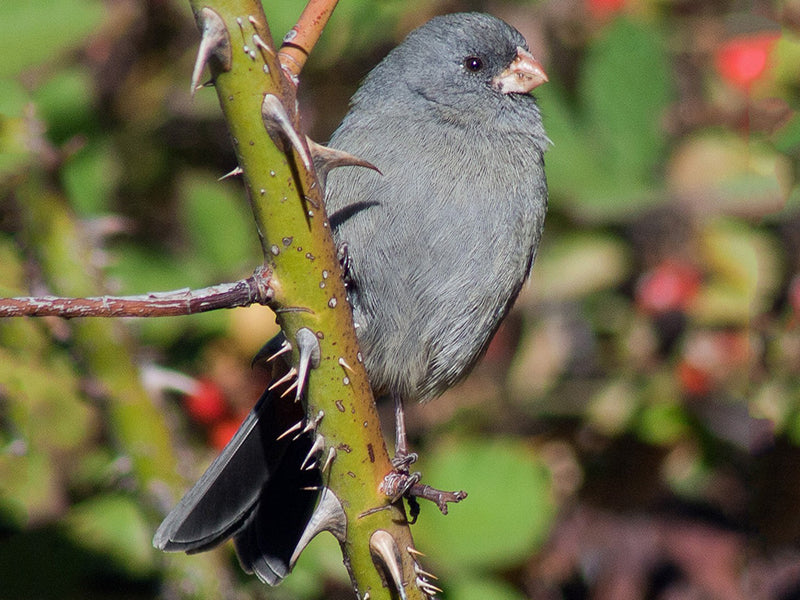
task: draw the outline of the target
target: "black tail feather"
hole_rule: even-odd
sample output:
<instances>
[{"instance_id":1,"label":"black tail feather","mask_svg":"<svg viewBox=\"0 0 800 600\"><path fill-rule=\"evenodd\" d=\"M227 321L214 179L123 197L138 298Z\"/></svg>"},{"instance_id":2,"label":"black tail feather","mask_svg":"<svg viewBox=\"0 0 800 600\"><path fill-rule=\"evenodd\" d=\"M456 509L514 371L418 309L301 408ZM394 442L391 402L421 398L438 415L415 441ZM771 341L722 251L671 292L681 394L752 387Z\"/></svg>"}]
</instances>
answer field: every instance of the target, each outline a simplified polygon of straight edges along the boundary
<instances>
[{"instance_id":1,"label":"black tail feather","mask_svg":"<svg viewBox=\"0 0 800 600\"><path fill-rule=\"evenodd\" d=\"M311 438L305 435L288 448L278 469L263 489L258 502L245 525L233 540L244 571L255 574L263 581L271 585L279 583L290 571L290 559L311 516L319 495L321 476L318 469L301 470L300 466L311 447Z\"/></svg>"},{"instance_id":2,"label":"black tail feather","mask_svg":"<svg viewBox=\"0 0 800 600\"><path fill-rule=\"evenodd\" d=\"M289 560L316 503L318 492L308 488L316 488L321 484L319 470L304 471L299 468L313 443L313 432L296 437L277 438L293 424L304 418L303 407L291 398L279 398L279 392L266 391L222 452L161 524L154 537L153 543L158 549L191 553L207 550L234 536L238 555L246 571L256 573L261 579L274 586L289 572Z\"/></svg>"}]
</instances>

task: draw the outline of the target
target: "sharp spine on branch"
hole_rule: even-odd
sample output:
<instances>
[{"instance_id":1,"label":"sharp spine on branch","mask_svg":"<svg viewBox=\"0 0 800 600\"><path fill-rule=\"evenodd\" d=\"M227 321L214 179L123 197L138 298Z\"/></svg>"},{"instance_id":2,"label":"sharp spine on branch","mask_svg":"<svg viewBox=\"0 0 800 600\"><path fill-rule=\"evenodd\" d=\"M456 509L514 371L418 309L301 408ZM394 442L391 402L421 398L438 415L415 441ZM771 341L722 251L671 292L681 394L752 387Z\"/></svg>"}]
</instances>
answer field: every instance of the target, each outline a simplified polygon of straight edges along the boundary
<instances>
[{"instance_id":1,"label":"sharp spine on branch","mask_svg":"<svg viewBox=\"0 0 800 600\"><path fill-rule=\"evenodd\" d=\"M324 185L328 174L332 169L345 166L360 166L374 170L380 174L382 174L380 170L374 165L368 161L341 150L327 147L316 142L307 137L306 140L320 181Z\"/></svg>"},{"instance_id":2,"label":"sharp spine on branch","mask_svg":"<svg viewBox=\"0 0 800 600\"><path fill-rule=\"evenodd\" d=\"M280 132L290 143L300 157L307 171L311 171L313 167L311 158L299 135L292 125L291 120L279 98L273 94L266 94L262 103L261 109L262 113L262 119L269 134L273 141L277 141L275 135Z\"/></svg>"},{"instance_id":3,"label":"sharp spine on branch","mask_svg":"<svg viewBox=\"0 0 800 600\"><path fill-rule=\"evenodd\" d=\"M373 561L381 570L385 578L390 578L400 596L401 600L407 599L403 581L403 571L402 558L394 538L390 533L381 529L377 529L370 537L369 545Z\"/></svg>"},{"instance_id":4,"label":"sharp spine on branch","mask_svg":"<svg viewBox=\"0 0 800 600\"><path fill-rule=\"evenodd\" d=\"M202 35L191 79L191 95L194 96L195 91L200 87L199 83L201 75L211 56L215 57L225 71L230 71L232 60L230 37L224 21L217 12L205 6L197 14L197 19Z\"/></svg>"},{"instance_id":5,"label":"sharp spine on branch","mask_svg":"<svg viewBox=\"0 0 800 600\"><path fill-rule=\"evenodd\" d=\"M243 170L239 165L232 170L226 174L217 179L219 180L217 181L221 181L228 178L241 175L243 172Z\"/></svg>"},{"instance_id":6,"label":"sharp spine on branch","mask_svg":"<svg viewBox=\"0 0 800 600\"><path fill-rule=\"evenodd\" d=\"M290 559L290 567L293 567L298 557L314 537L323 531L330 531L339 542L344 542L346 538L347 518L340 501L329 488L324 487L321 493L320 500L311 517Z\"/></svg>"},{"instance_id":7,"label":"sharp spine on branch","mask_svg":"<svg viewBox=\"0 0 800 600\"><path fill-rule=\"evenodd\" d=\"M280 440L289 435L299 430L303 427L303 421L301 420L296 423L287 429L276 438L276 441Z\"/></svg>"},{"instance_id":8,"label":"sharp spine on branch","mask_svg":"<svg viewBox=\"0 0 800 600\"><path fill-rule=\"evenodd\" d=\"M297 369L292 366L284 376L277 380L272 383L268 388L269 391L271 391L283 384L289 381L297 375Z\"/></svg>"},{"instance_id":9,"label":"sharp spine on branch","mask_svg":"<svg viewBox=\"0 0 800 600\"><path fill-rule=\"evenodd\" d=\"M320 454L324 448L325 440L323 436L319 434L317 434L309 451L300 467L301 470L309 470L316 467L316 456Z\"/></svg>"},{"instance_id":10,"label":"sharp spine on branch","mask_svg":"<svg viewBox=\"0 0 800 600\"><path fill-rule=\"evenodd\" d=\"M263 362L268 363L282 355L292 351L293 348L291 343L282 336L276 336L264 345L255 355L251 362L251 366L263 361ZM280 341L280 344L276 350L277 341Z\"/></svg>"},{"instance_id":11,"label":"sharp spine on branch","mask_svg":"<svg viewBox=\"0 0 800 600\"><path fill-rule=\"evenodd\" d=\"M303 327L298 330L295 337L299 352L298 371L298 384L295 399L295 401L299 401L302 395L307 380L309 369L318 367L321 356L321 351L318 338L310 329Z\"/></svg>"}]
</instances>

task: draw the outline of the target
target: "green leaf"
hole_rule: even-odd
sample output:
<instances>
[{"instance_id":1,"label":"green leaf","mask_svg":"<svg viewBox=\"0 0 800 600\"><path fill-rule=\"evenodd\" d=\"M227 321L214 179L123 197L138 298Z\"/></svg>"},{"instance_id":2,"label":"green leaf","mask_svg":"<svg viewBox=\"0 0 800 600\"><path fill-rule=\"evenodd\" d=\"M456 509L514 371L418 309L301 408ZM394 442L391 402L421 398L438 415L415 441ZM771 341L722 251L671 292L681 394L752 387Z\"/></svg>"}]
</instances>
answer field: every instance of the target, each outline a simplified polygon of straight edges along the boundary
<instances>
[{"instance_id":1,"label":"green leaf","mask_svg":"<svg viewBox=\"0 0 800 600\"><path fill-rule=\"evenodd\" d=\"M87 69L72 68L57 73L32 93L38 113L47 122L47 136L58 145L76 134L84 133L93 126L94 112L91 104L94 94L94 86Z\"/></svg>"},{"instance_id":2,"label":"green leaf","mask_svg":"<svg viewBox=\"0 0 800 600\"><path fill-rule=\"evenodd\" d=\"M32 520L57 512L63 502L63 495L58 477L58 470L48 455L38 452L36 448L24 447L25 452L18 454L5 449L0 455L0 521L11 524L17 527L22 527ZM22 445L21 439L17 444Z\"/></svg>"},{"instance_id":3,"label":"green leaf","mask_svg":"<svg viewBox=\"0 0 800 600\"><path fill-rule=\"evenodd\" d=\"M134 576L144 576L153 571L155 552L151 544L151 525L142 515L140 505L136 500L120 495L110 495L90 499L74 506L64 521L67 532L75 543L96 553L110 557L122 569Z\"/></svg>"},{"instance_id":4,"label":"green leaf","mask_svg":"<svg viewBox=\"0 0 800 600\"><path fill-rule=\"evenodd\" d=\"M581 218L604 221L626 219L663 200L663 195L655 183L666 146L660 121L672 97L672 85L668 63L660 35L650 26L618 19L590 49L578 78L577 105L571 108L564 91L550 83L537 93L542 109L545 126L553 145L546 155L547 172L552 196L567 200L567 209L576 212Z\"/></svg>"},{"instance_id":5,"label":"green leaf","mask_svg":"<svg viewBox=\"0 0 800 600\"><path fill-rule=\"evenodd\" d=\"M545 129L552 143L545 156L548 183L552 196L580 197L594 187L603 173L598 162L595 158L596 152L585 134L586 127L581 113L568 106L564 90L559 87L557 83L552 82L537 90L537 99L542 112Z\"/></svg>"},{"instance_id":6,"label":"green leaf","mask_svg":"<svg viewBox=\"0 0 800 600\"><path fill-rule=\"evenodd\" d=\"M96 141L90 143L79 152L69 158L61 172L63 184L70 201L70 205L82 216L95 216L110 212L110 200L119 175L119 160L109 143Z\"/></svg>"},{"instance_id":7,"label":"green leaf","mask_svg":"<svg viewBox=\"0 0 800 600\"><path fill-rule=\"evenodd\" d=\"M0 56L4 57L0 64L0 77L16 74L25 69L62 56L69 48L85 43L86 37L97 31L105 15L105 10L102 2L98 0L38 0L34 2L3 2L3 16L0 20Z\"/></svg>"},{"instance_id":8,"label":"green leaf","mask_svg":"<svg viewBox=\"0 0 800 600\"><path fill-rule=\"evenodd\" d=\"M433 505L422 506L423 513L413 531L419 549L442 561L440 566L452 574L467 572L476 568L485 570L510 567L520 563L545 540L552 524L555 511L549 472L530 447L521 441L500 439L469 439L465 438L442 443L425 454L420 469L425 475L425 481L442 489L465 489L469 495L463 502L451 506L448 516L441 516Z\"/></svg>"},{"instance_id":9,"label":"green leaf","mask_svg":"<svg viewBox=\"0 0 800 600\"><path fill-rule=\"evenodd\" d=\"M671 97L670 71L660 34L656 30L641 23L635 24L625 19L617 19L603 38L591 46L582 72L582 83L579 94L586 107L586 114L592 131L601 143L603 152L594 158L617 175L618 179L652 180L655 168L663 152L664 140L661 124L661 119Z\"/></svg>"},{"instance_id":10,"label":"green leaf","mask_svg":"<svg viewBox=\"0 0 800 600\"><path fill-rule=\"evenodd\" d=\"M260 248L249 210L241 198L241 193L235 193L231 188L209 178L193 177L184 182L183 190L184 198L183 206L184 220L193 243L194 255L203 262L209 278L213 278L215 273L228 278L234 273L239 273L244 266L250 268L260 262L256 254Z\"/></svg>"}]
</instances>

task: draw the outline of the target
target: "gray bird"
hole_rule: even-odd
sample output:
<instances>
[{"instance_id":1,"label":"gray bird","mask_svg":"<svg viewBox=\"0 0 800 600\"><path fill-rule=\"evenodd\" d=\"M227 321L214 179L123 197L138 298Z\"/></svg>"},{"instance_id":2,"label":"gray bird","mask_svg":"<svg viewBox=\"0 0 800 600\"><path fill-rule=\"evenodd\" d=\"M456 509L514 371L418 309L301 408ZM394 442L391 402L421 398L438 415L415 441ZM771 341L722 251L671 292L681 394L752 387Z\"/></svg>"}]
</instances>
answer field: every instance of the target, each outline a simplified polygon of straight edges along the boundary
<instances>
[{"instance_id":1,"label":"gray bird","mask_svg":"<svg viewBox=\"0 0 800 600\"><path fill-rule=\"evenodd\" d=\"M464 13L437 17L415 30L369 73L352 100L351 108L329 145L371 162L380 172L352 166L331 171L325 183L326 205L336 241L346 252L348 290L369 380L375 395L393 397L398 413L397 467L405 468L410 461L402 416L403 401L430 401L464 377L482 354L530 273L542 231L548 201L543 155L548 144L538 106L529 92L548 78L530 53L523 35L502 21L486 14ZM320 483L319 472L300 469L312 443L309 436L275 438L303 416L300 405L266 391L227 447L169 515L156 533L154 544L165 551L203 551L233 536L242 567L272 585L288 574L291 557L318 497L306 489Z\"/></svg>"}]
</instances>

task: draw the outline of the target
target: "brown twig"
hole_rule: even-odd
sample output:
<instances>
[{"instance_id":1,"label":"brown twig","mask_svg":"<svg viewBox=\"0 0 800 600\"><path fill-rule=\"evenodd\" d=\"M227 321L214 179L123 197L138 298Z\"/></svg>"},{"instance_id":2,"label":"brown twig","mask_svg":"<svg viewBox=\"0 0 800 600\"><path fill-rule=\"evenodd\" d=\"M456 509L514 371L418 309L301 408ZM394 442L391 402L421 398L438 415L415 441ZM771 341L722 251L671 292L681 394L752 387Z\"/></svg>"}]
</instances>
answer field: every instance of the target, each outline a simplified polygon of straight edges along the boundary
<instances>
[{"instance_id":1,"label":"brown twig","mask_svg":"<svg viewBox=\"0 0 800 600\"><path fill-rule=\"evenodd\" d=\"M6 298L0 299L0 317L33 316L58 316L66 318L85 317L150 317L187 315L225 308L230 308L269 303L273 296L269 283L270 272L261 267L251 277L232 283L220 284L197 290L179 290L124 297L107 296L82 298L67 298L54 296Z\"/></svg>"},{"instance_id":2,"label":"brown twig","mask_svg":"<svg viewBox=\"0 0 800 600\"><path fill-rule=\"evenodd\" d=\"M312 49L318 40L339 0L310 0L303 11L296 25L285 35L278 57L285 72L293 79L297 77L302 69Z\"/></svg>"}]
</instances>

